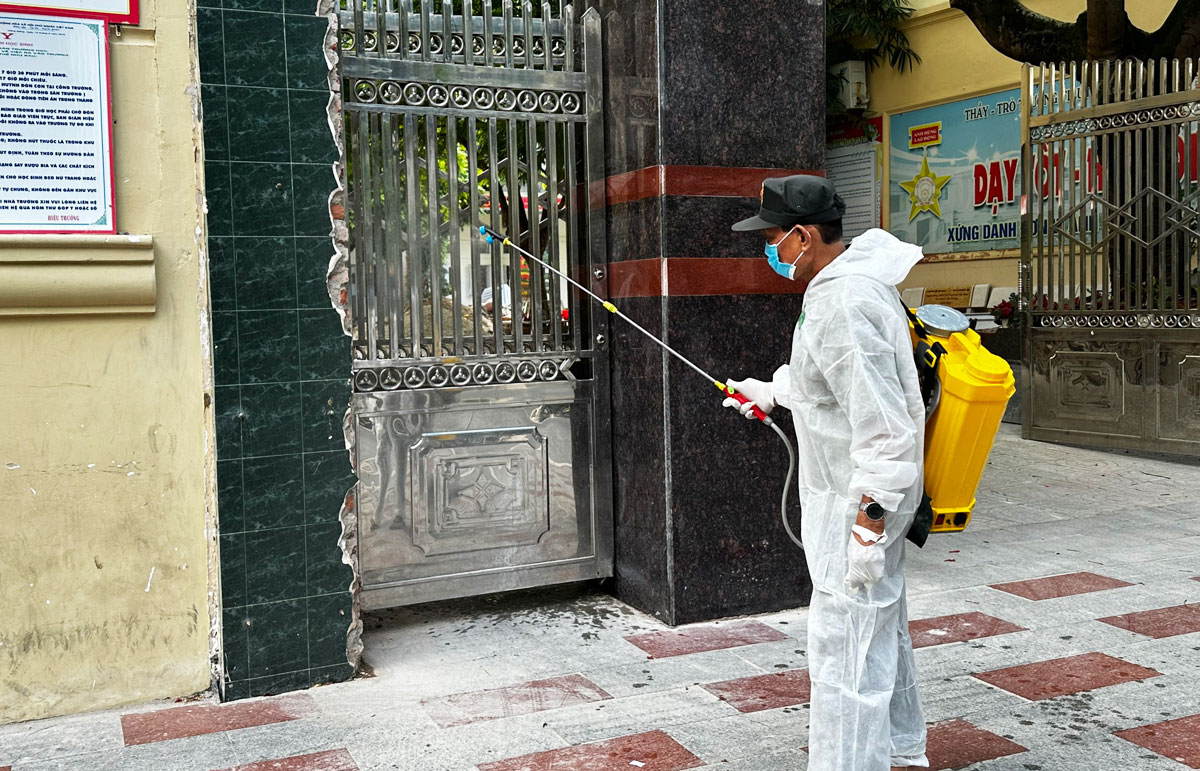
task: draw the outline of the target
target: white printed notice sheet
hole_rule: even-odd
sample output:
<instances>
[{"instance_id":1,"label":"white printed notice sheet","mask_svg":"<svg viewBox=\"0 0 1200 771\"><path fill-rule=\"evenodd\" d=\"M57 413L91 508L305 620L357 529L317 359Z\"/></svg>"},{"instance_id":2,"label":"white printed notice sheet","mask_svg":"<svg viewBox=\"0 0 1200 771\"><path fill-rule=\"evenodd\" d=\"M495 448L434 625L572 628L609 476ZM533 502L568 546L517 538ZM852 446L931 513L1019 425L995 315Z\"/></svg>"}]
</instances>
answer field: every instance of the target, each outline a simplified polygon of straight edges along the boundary
<instances>
[{"instance_id":1,"label":"white printed notice sheet","mask_svg":"<svg viewBox=\"0 0 1200 771\"><path fill-rule=\"evenodd\" d=\"M107 31L104 21L0 13L0 233L115 233Z\"/></svg>"}]
</instances>

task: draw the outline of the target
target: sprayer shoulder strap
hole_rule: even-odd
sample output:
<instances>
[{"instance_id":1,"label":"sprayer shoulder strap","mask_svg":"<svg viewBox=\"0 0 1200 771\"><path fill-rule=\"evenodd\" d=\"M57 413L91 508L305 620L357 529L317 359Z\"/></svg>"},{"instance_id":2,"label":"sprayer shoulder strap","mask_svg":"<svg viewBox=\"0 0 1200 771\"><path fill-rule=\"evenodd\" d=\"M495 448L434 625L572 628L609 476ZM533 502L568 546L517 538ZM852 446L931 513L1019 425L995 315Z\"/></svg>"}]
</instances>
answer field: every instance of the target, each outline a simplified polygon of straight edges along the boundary
<instances>
[{"instance_id":1,"label":"sprayer shoulder strap","mask_svg":"<svg viewBox=\"0 0 1200 771\"><path fill-rule=\"evenodd\" d=\"M906 313L913 325L914 330L921 342L915 347L914 352L921 394L927 413L930 409L936 385L939 360L948 352L939 341L930 342L931 338L928 331L912 310L902 303Z\"/></svg>"}]
</instances>

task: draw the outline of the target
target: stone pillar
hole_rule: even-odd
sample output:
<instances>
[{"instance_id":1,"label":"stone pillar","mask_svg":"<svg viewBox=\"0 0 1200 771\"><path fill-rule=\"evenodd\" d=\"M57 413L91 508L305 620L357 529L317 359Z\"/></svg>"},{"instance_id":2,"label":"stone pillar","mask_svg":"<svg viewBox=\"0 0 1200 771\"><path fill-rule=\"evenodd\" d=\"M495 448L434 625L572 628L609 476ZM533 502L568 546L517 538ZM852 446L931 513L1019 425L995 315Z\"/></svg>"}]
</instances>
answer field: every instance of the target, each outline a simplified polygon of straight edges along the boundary
<instances>
[{"instance_id":1,"label":"stone pillar","mask_svg":"<svg viewBox=\"0 0 1200 771\"><path fill-rule=\"evenodd\" d=\"M792 331L800 312L801 295L767 266L758 237L730 232L729 224L756 211L762 178L802 172L824 173L824 4L820 2L660 0L603 0L597 4L604 18L609 291L627 313L717 378L754 376L765 379L788 358ZM787 468L787 454L775 433L722 408L720 394L709 382L618 321L612 331L617 593L622 599L673 624L794 607L806 602L811 588L800 550L788 539L779 519L779 501ZM781 425L792 436L790 414L780 410ZM798 530L798 509L793 505L791 523Z\"/></svg>"}]
</instances>

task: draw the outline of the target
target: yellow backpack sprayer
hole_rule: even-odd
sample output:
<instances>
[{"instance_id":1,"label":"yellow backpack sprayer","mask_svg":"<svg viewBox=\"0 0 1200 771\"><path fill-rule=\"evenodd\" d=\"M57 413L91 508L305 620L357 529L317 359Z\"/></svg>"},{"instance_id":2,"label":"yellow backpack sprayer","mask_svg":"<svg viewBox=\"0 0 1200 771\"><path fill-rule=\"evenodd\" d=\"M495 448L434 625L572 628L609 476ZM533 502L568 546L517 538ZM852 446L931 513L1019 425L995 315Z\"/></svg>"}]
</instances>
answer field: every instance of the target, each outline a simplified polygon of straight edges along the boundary
<instances>
[{"instance_id":1,"label":"yellow backpack sprayer","mask_svg":"<svg viewBox=\"0 0 1200 771\"><path fill-rule=\"evenodd\" d=\"M909 313L919 377L927 411L925 465L926 498L907 537L920 547L929 532L960 531L966 527L975 502L974 495L1006 405L1014 391L1012 371L1006 362L982 348L978 334L970 329L966 317L949 307L929 305ZM485 225L479 231L489 244L498 242L551 271L620 318L713 384L722 394L746 405L750 400L699 367L618 309L612 302L601 297L550 264ZM796 452L785 432L756 405L750 410L759 421L773 430L788 448L789 468L781 500L781 515L784 528L793 542L803 549L803 544L790 527L787 517L787 496L796 468Z\"/></svg>"},{"instance_id":2,"label":"yellow backpack sprayer","mask_svg":"<svg viewBox=\"0 0 1200 771\"><path fill-rule=\"evenodd\" d=\"M967 317L956 310L940 305L925 305L914 311L907 309L922 394L927 408L924 469L925 490L931 509L930 532L960 532L968 525L976 501L975 494L1009 399L1015 392L1014 376L1007 362L983 348L979 334L970 328Z\"/></svg>"}]
</instances>

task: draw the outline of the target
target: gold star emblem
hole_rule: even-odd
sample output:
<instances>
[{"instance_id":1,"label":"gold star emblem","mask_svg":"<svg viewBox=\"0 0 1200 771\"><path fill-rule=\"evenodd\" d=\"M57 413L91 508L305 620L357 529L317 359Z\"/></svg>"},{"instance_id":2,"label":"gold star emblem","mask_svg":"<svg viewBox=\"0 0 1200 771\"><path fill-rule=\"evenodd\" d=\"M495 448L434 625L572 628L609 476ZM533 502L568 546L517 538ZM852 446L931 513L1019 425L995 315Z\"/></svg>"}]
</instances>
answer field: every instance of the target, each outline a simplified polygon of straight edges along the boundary
<instances>
[{"instance_id":1,"label":"gold star emblem","mask_svg":"<svg viewBox=\"0 0 1200 771\"><path fill-rule=\"evenodd\" d=\"M924 154L921 169L913 179L898 184L909 194L911 205L909 222L911 222L921 211L931 211L936 217L941 218L939 200L942 189L951 178L951 175L941 176L935 176L930 170L928 163L927 155Z\"/></svg>"}]
</instances>

